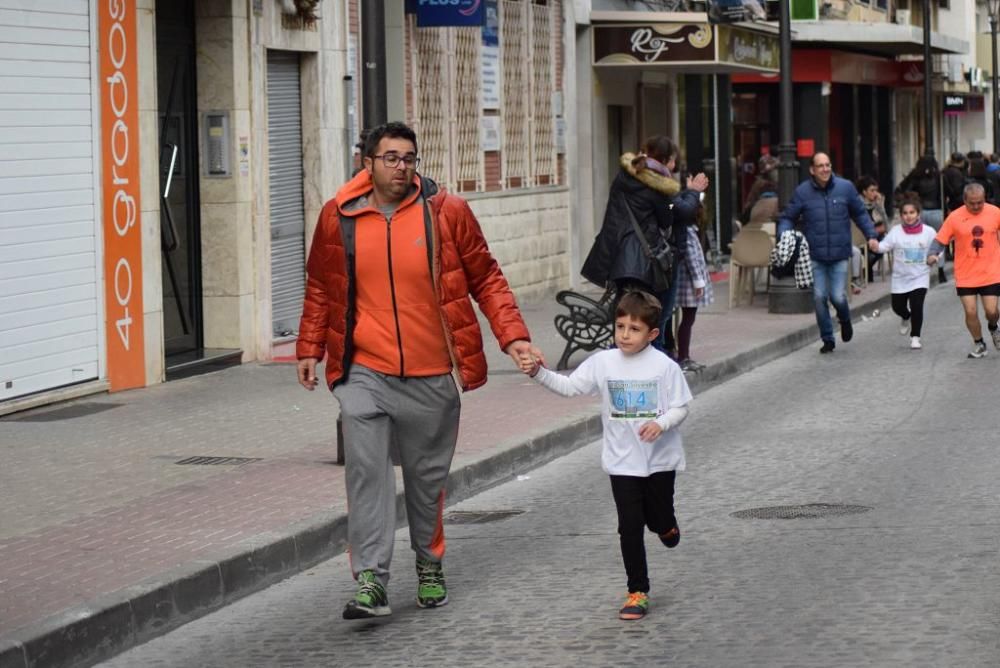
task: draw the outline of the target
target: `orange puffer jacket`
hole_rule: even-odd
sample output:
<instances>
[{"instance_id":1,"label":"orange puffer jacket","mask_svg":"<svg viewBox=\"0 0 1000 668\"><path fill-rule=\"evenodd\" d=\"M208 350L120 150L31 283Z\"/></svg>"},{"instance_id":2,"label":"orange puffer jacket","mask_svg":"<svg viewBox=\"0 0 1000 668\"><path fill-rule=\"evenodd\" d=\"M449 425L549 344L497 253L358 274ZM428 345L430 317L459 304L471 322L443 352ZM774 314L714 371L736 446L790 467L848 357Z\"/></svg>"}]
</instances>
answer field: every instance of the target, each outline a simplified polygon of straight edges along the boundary
<instances>
[{"instance_id":1,"label":"orange puffer jacket","mask_svg":"<svg viewBox=\"0 0 1000 668\"><path fill-rule=\"evenodd\" d=\"M487 381L487 366L481 330L469 296L477 301L502 349L515 340L531 340L508 283L490 252L478 222L465 200L442 191L429 179L415 175L414 186L423 194L404 206L426 207L426 238L432 241L431 270L451 358L465 392L481 386ZM346 379L351 364L355 313L354 258L355 220L343 213L359 191L371 193L370 176L363 170L323 207L312 243L307 264L307 285L296 350L298 359L310 358L321 359L327 354L325 381L330 388Z\"/></svg>"}]
</instances>

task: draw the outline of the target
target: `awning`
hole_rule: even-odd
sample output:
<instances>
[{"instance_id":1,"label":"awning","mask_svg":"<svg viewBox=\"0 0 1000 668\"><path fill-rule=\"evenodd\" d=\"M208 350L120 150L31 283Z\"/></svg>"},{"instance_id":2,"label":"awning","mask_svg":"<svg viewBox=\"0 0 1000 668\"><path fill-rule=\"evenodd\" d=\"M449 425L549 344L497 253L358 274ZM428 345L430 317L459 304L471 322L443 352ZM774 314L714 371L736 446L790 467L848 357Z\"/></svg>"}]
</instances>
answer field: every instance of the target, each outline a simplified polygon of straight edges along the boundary
<instances>
[{"instance_id":1,"label":"awning","mask_svg":"<svg viewBox=\"0 0 1000 668\"><path fill-rule=\"evenodd\" d=\"M795 34L793 38L793 46L831 47L892 57L907 54L919 55L923 53L923 30L917 26L884 22L866 23L837 20L797 21L793 23ZM931 52L939 54L968 54L971 46L967 41L937 32L931 32Z\"/></svg>"},{"instance_id":2,"label":"awning","mask_svg":"<svg viewBox=\"0 0 1000 668\"><path fill-rule=\"evenodd\" d=\"M667 70L676 69L688 73L777 73L779 66L779 43L777 35L771 29L755 30L739 25L713 25L706 23L661 23L593 24L593 63L595 67Z\"/></svg>"}]
</instances>

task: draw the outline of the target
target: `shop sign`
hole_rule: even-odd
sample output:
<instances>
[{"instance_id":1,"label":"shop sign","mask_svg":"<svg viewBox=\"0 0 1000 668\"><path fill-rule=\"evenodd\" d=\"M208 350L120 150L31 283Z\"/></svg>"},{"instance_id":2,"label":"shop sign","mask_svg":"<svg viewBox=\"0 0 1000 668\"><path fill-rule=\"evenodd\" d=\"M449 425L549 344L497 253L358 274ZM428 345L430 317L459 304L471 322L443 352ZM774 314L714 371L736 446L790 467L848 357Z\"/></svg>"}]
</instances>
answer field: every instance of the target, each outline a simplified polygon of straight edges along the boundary
<instances>
[{"instance_id":1,"label":"shop sign","mask_svg":"<svg viewBox=\"0 0 1000 668\"><path fill-rule=\"evenodd\" d=\"M707 24L656 24L640 26L621 26L617 25L595 26L593 31L594 49L594 63L603 65L709 62L715 61L715 50L713 44L713 27Z\"/></svg>"},{"instance_id":2,"label":"shop sign","mask_svg":"<svg viewBox=\"0 0 1000 668\"><path fill-rule=\"evenodd\" d=\"M480 54L480 89L481 109L486 110L500 110L502 84L500 70L500 47L483 45Z\"/></svg>"},{"instance_id":3,"label":"shop sign","mask_svg":"<svg viewBox=\"0 0 1000 668\"><path fill-rule=\"evenodd\" d=\"M748 31L725 26L718 27L719 59L720 63L734 64L770 70L779 70L779 41L776 35Z\"/></svg>"},{"instance_id":4,"label":"shop sign","mask_svg":"<svg viewBox=\"0 0 1000 668\"><path fill-rule=\"evenodd\" d=\"M143 301L139 173L138 95L135 0L107 0L99 3L99 28L102 180L103 204L105 307L108 380L112 391L144 386L145 378Z\"/></svg>"},{"instance_id":5,"label":"shop sign","mask_svg":"<svg viewBox=\"0 0 1000 668\"><path fill-rule=\"evenodd\" d=\"M966 103L966 99L963 95L946 94L943 98L944 114L949 115L956 115L964 113L967 109Z\"/></svg>"},{"instance_id":6,"label":"shop sign","mask_svg":"<svg viewBox=\"0 0 1000 668\"><path fill-rule=\"evenodd\" d=\"M488 46L499 47L499 17L498 0L483 0L484 14L484 21L482 29L482 42L484 46Z\"/></svg>"},{"instance_id":7,"label":"shop sign","mask_svg":"<svg viewBox=\"0 0 1000 668\"><path fill-rule=\"evenodd\" d=\"M411 7L415 13L418 27L444 27L483 26L485 22L484 0L411 0Z\"/></svg>"}]
</instances>

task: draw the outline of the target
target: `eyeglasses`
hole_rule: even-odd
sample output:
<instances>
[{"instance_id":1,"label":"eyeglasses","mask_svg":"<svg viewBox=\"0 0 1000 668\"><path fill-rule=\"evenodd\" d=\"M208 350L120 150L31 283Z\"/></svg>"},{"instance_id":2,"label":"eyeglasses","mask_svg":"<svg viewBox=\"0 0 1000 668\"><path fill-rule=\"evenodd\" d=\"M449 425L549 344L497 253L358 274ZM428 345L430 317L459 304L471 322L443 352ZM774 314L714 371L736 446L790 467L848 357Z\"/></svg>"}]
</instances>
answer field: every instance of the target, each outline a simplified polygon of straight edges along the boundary
<instances>
[{"instance_id":1,"label":"eyeglasses","mask_svg":"<svg viewBox=\"0 0 1000 668\"><path fill-rule=\"evenodd\" d=\"M420 164L420 158L413 155L409 155L401 156L395 153L387 153L385 154L372 156L372 157L381 159L385 167L395 170L402 161L406 169L414 169Z\"/></svg>"}]
</instances>

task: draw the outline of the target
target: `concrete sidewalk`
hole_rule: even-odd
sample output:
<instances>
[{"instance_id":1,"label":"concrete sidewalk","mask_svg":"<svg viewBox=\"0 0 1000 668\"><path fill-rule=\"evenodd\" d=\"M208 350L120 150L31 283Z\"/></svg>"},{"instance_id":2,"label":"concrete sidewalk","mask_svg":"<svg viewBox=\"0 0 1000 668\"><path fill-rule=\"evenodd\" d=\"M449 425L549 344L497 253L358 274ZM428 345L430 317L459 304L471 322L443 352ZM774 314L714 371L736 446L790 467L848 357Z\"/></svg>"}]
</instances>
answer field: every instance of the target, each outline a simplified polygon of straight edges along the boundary
<instances>
[{"instance_id":1,"label":"concrete sidewalk","mask_svg":"<svg viewBox=\"0 0 1000 668\"><path fill-rule=\"evenodd\" d=\"M0 485L5 503L0 506L0 667L90 665L341 552L345 548L346 516L342 467L335 464L336 401L326 392L302 391L289 364L249 364L223 371L120 394L104 395L0 418ZM601 433L595 398L564 399L540 389L519 373L486 332L491 380L484 388L464 395L460 437L449 486L449 502L458 501L591 441ZM716 305L699 311L691 354L708 367L690 381L695 392L818 340L813 315L768 315L764 294L753 307L726 308L727 283L715 283ZM553 366L564 348L551 322L561 308L552 299L522 307L533 336ZM887 304L888 279L873 284L851 300L855 319ZM330 614L339 614L340 602L331 601ZM222 458L211 465L197 457ZM578 353L570 362L574 366L586 356Z\"/></svg>"}]
</instances>

